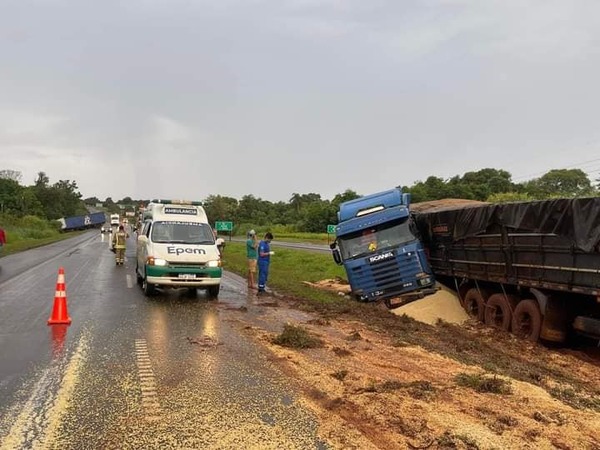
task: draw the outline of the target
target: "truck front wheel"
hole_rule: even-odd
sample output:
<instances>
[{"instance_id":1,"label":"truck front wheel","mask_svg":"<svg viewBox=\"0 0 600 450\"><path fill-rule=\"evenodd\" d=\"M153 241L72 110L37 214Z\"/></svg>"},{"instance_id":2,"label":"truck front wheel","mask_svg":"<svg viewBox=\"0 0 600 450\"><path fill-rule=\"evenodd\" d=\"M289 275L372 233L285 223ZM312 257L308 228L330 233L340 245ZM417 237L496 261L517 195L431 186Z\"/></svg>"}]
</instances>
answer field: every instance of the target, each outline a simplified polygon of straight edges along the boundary
<instances>
[{"instance_id":1,"label":"truck front wheel","mask_svg":"<svg viewBox=\"0 0 600 450\"><path fill-rule=\"evenodd\" d=\"M517 337L534 342L538 342L541 330L542 316L536 300L528 299L518 303L513 313L512 324L512 331Z\"/></svg>"}]
</instances>

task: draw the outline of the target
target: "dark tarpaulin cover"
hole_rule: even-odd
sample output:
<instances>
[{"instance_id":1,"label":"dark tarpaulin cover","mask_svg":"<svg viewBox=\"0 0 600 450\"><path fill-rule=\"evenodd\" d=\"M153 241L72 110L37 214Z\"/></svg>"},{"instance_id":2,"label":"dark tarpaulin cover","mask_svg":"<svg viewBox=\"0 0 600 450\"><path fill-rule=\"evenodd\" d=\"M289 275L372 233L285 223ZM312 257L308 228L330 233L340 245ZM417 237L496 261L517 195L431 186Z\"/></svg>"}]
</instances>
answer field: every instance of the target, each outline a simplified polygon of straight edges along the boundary
<instances>
[{"instance_id":1,"label":"dark tarpaulin cover","mask_svg":"<svg viewBox=\"0 0 600 450\"><path fill-rule=\"evenodd\" d=\"M575 247L584 252L600 251L600 197L593 198L564 199L484 205L485 206L441 207L414 213L417 226L425 243L432 241L434 227L447 225L453 241L486 232L496 232L505 227L511 232L551 233L570 239Z\"/></svg>"}]
</instances>

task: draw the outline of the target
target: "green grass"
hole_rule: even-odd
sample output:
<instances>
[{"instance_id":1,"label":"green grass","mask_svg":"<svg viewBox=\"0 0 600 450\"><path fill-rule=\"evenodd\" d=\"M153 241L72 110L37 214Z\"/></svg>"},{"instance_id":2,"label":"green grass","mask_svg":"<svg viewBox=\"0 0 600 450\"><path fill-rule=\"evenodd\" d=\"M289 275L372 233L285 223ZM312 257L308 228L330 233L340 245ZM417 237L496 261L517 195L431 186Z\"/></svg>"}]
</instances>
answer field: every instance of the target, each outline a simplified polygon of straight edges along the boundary
<instances>
[{"instance_id":1,"label":"green grass","mask_svg":"<svg viewBox=\"0 0 600 450\"><path fill-rule=\"evenodd\" d=\"M261 239L268 230L274 235L274 241L303 242L326 245L334 241L335 237L334 235L329 235L326 233L315 233L291 231L285 227L261 227L245 226L242 228L235 231L233 236L237 238L245 238L247 230L251 229L255 230L259 239ZM227 239L229 235L223 232L222 237Z\"/></svg>"},{"instance_id":2,"label":"green grass","mask_svg":"<svg viewBox=\"0 0 600 450\"><path fill-rule=\"evenodd\" d=\"M600 412L600 398L595 397L588 394L583 394L570 387L555 387L550 390L550 394L555 398L571 406L576 409L591 409Z\"/></svg>"},{"instance_id":3,"label":"green grass","mask_svg":"<svg viewBox=\"0 0 600 450\"><path fill-rule=\"evenodd\" d=\"M5 230L7 243L0 252L0 257L53 243L79 234L81 232L62 234L58 231L58 227L55 222L47 221L34 216L26 216L21 218L5 215L0 215L0 226Z\"/></svg>"},{"instance_id":4,"label":"green grass","mask_svg":"<svg viewBox=\"0 0 600 450\"><path fill-rule=\"evenodd\" d=\"M267 284L270 288L280 293L297 297L310 299L317 302L340 302L340 297L335 294L315 289L305 285L302 281L315 282L324 279L339 277L346 279L344 268L334 263L331 255L291 249L272 247L275 253L271 258L269 277ZM225 248L223 256L223 264L225 269L239 274L243 276L247 276L247 261L245 243L228 242Z\"/></svg>"}]
</instances>

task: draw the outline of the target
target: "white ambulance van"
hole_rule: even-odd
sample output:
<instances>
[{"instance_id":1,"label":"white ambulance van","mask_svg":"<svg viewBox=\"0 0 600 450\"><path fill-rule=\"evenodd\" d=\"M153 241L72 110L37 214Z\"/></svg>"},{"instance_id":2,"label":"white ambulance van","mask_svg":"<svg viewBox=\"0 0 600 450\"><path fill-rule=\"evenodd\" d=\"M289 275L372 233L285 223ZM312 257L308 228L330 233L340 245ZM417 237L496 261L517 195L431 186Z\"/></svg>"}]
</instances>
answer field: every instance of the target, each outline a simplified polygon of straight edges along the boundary
<instances>
[{"instance_id":1,"label":"white ambulance van","mask_svg":"<svg viewBox=\"0 0 600 450\"><path fill-rule=\"evenodd\" d=\"M188 288L194 293L198 288L207 290L210 297L218 297L222 273L220 256L214 238L213 232L201 203L169 200L152 200L144 211L142 228L137 239L137 258L136 273L138 282L147 296L153 295L156 287Z\"/></svg>"}]
</instances>

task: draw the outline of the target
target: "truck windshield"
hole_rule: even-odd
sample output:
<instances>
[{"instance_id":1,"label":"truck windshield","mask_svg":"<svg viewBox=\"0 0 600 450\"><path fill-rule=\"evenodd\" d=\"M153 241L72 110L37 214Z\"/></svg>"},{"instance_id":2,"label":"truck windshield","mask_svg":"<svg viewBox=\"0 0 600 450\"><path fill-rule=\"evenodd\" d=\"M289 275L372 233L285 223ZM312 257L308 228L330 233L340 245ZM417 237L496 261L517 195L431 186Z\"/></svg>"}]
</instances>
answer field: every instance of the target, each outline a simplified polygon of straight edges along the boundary
<instances>
[{"instance_id":1,"label":"truck windshield","mask_svg":"<svg viewBox=\"0 0 600 450\"><path fill-rule=\"evenodd\" d=\"M203 244L207 245L215 243L212 230L208 224L195 222L161 221L152 223L151 240L156 243L170 243L193 244Z\"/></svg>"},{"instance_id":2,"label":"truck windshield","mask_svg":"<svg viewBox=\"0 0 600 450\"><path fill-rule=\"evenodd\" d=\"M338 242L343 260L351 259L360 256L389 248L393 248L416 239L410 228L408 219L403 221L397 221L386 223L376 227L367 229L338 238Z\"/></svg>"}]
</instances>

